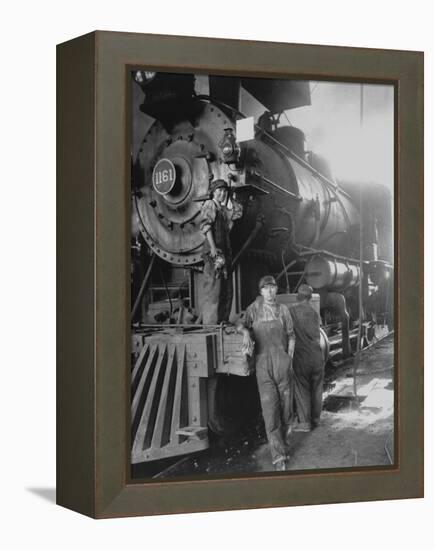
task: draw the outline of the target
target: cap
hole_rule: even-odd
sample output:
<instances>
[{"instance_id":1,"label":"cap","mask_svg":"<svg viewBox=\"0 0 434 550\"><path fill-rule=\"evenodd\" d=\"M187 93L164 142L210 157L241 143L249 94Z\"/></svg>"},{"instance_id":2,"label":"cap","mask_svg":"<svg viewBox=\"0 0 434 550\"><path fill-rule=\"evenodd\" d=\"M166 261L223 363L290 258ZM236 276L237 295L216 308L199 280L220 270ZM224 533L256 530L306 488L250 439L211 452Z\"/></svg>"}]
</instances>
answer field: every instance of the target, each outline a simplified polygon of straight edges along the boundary
<instances>
[{"instance_id":1,"label":"cap","mask_svg":"<svg viewBox=\"0 0 434 550\"><path fill-rule=\"evenodd\" d=\"M277 284L274 277L270 275L266 275L261 278L258 285L260 291L264 286L268 285L272 285L277 286Z\"/></svg>"},{"instance_id":2,"label":"cap","mask_svg":"<svg viewBox=\"0 0 434 550\"><path fill-rule=\"evenodd\" d=\"M220 188L224 188L228 189L229 187L228 183L225 180L221 179L217 179L210 184L210 188L209 191L211 195L214 191L215 191Z\"/></svg>"},{"instance_id":3,"label":"cap","mask_svg":"<svg viewBox=\"0 0 434 550\"><path fill-rule=\"evenodd\" d=\"M311 286L306 284L301 284L298 289L297 297L300 301L305 299L310 300L312 296L313 292L313 290Z\"/></svg>"}]
</instances>

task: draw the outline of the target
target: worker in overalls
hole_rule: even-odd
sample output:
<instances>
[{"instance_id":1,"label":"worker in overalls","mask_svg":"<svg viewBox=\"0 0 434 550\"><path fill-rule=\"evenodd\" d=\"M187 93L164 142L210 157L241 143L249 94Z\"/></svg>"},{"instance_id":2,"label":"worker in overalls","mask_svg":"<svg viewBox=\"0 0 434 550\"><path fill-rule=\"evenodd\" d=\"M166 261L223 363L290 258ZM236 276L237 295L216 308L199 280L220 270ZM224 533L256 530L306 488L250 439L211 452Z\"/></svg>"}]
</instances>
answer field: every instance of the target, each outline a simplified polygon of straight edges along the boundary
<instances>
[{"instance_id":1,"label":"worker in overalls","mask_svg":"<svg viewBox=\"0 0 434 550\"><path fill-rule=\"evenodd\" d=\"M244 319L237 326L239 332L243 334L243 352L250 355L254 350L256 374L264 421L273 463L276 470L285 470L288 457L288 447L293 421L293 383L292 362L295 340L291 315L287 306L276 301L277 287L274 277L268 275L261 278L259 285L260 296L247 308Z\"/></svg>"},{"instance_id":2,"label":"worker in overalls","mask_svg":"<svg viewBox=\"0 0 434 550\"><path fill-rule=\"evenodd\" d=\"M322 400L324 369L324 360L320 344L320 317L310 304L313 290L309 285L303 284L298 288L297 304L291 308L291 312L296 340L294 356L294 392L296 411L300 423L294 427L298 431L309 431L319 425L322 406Z\"/></svg>"},{"instance_id":3,"label":"worker in overalls","mask_svg":"<svg viewBox=\"0 0 434 550\"><path fill-rule=\"evenodd\" d=\"M228 204L229 185L224 180L219 179L211 183L210 190L210 199L203 204L201 214L200 228L205 238L203 248L204 270L202 280L202 324L218 324L224 321L228 321L231 308L233 292L232 281L232 254L230 240L230 232L234 221L242 216L242 206L231 196L229 209Z\"/></svg>"}]
</instances>

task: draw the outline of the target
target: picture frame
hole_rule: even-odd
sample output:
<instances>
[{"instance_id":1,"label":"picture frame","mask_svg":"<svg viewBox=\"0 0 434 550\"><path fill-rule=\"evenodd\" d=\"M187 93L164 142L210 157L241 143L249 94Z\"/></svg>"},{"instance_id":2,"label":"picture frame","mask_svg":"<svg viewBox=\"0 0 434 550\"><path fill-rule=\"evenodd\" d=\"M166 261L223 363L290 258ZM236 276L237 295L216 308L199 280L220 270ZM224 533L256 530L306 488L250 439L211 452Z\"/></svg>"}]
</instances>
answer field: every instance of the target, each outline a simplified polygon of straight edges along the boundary
<instances>
[{"instance_id":1,"label":"picture frame","mask_svg":"<svg viewBox=\"0 0 434 550\"><path fill-rule=\"evenodd\" d=\"M423 67L423 53L416 52L292 44L97 31L57 46L58 151L57 174L58 287L57 372L57 503L94 518L147 515L423 497ZM389 82L395 87L395 291L396 433L395 442L396 468L371 468L360 471L322 471L256 475L251 477L222 476L218 479L195 479L137 482L129 479L129 367L130 363L129 218L129 175L127 73L132 67L215 74L327 80L355 82Z\"/></svg>"}]
</instances>

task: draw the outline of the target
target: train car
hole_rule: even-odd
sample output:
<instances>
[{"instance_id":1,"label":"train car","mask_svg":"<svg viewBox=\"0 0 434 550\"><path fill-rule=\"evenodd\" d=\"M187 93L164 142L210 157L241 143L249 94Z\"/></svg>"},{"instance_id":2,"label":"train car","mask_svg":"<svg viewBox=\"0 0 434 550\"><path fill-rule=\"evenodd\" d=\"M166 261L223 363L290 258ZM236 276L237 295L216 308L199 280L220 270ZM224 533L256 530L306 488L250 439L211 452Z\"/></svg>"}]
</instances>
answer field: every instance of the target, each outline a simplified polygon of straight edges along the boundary
<instances>
[{"instance_id":1,"label":"train car","mask_svg":"<svg viewBox=\"0 0 434 550\"><path fill-rule=\"evenodd\" d=\"M223 178L230 186L230 198L242 204L243 216L236 221L230 237L234 257L230 269L234 290L230 321L235 322L256 296L259 277L272 273L279 283L279 300L292 306L299 283L306 282L315 289L313 304L321 314L324 356L348 356L393 328L393 303L392 198L386 187L370 182L337 182L324 158L306 150L304 132L293 126L280 124L284 109L311 103L308 82L246 78L208 77L137 70L131 74L132 122L131 169L132 197L132 294L132 373L131 377L132 463L150 462L208 448L210 430L221 435L237 429L258 405L251 360L241 354L241 338L230 324L208 325L201 324L203 249L204 238L199 227L202 207L212 181ZM264 110L256 123L240 110L240 97L245 94ZM250 135L241 141L238 137L241 120L250 126Z\"/></svg>"}]
</instances>

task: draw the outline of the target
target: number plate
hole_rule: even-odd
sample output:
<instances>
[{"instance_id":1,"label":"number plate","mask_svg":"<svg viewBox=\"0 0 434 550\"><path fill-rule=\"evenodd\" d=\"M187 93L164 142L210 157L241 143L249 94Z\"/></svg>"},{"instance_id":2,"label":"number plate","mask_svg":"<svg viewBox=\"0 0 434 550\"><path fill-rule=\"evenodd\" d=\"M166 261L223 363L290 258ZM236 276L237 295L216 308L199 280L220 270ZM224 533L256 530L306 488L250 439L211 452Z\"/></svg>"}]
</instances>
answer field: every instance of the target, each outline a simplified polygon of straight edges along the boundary
<instances>
[{"instance_id":1,"label":"number plate","mask_svg":"<svg viewBox=\"0 0 434 550\"><path fill-rule=\"evenodd\" d=\"M154 168L152 178L153 186L156 192L162 195L168 194L173 188L175 184L176 178L176 173L174 164L167 158L163 158L158 161Z\"/></svg>"}]
</instances>

